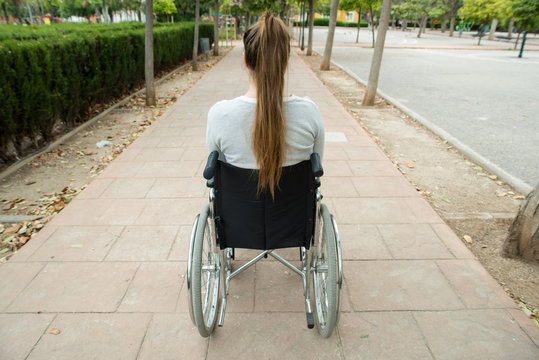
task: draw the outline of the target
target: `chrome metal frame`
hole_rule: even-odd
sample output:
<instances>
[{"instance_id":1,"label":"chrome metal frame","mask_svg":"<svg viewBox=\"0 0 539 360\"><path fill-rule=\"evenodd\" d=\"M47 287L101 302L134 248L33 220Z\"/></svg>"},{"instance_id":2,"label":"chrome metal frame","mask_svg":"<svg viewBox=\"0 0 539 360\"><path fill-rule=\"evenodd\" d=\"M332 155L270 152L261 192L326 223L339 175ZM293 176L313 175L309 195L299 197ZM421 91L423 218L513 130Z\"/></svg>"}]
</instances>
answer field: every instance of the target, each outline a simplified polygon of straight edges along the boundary
<instances>
[{"instance_id":1,"label":"chrome metal frame","mask_svg":"<svg viewBox=\"0 0 539 360\"><path fill-rule=\"evenodd\" d=\"M324 271L323 267L315 268L313 253L318 248L321 234L321 230L319 225L320 208L322 197L320 190L316 189L316 198L315 228L309 252L303 247L300 248L301 266L297 267L285 259L273 250L265 250L260 253L234 271L231 269L232 251L231 247L220 250L216 235L214 221L210 221L210 237L214 245L214 258L220 260L214 268L206 270L218 271L218 280L220 283L221 301L219 307L217 323L219 327L223 327L227 303L227 298L229 291L230 280L261 260L261 259L270 255L302 278L303 288L307 318L309 328L314 327L313 312L311 304L311 277L315 271ZM339 235L336 222L333 216L331 216L332 225L334 229L337 252L338 270L338 297L337 309L340 309L340 292L342 285L342 262ZM187 282L188 290L191 289L192 261L194 244L199 216L197 216L194 223L191 239L187 273ZM211 187L209 197L210 216L213 220L214 208L214 201L215 197L213 188ZM190 299L189 303L191 318L194 324L191 294L191 290L189 293ZM317 286L317 280L315 276L313 285ZM316 304L317 307L322 304ZM209 315L213 316L213 312Z\"/></svg>"}]
</instances>

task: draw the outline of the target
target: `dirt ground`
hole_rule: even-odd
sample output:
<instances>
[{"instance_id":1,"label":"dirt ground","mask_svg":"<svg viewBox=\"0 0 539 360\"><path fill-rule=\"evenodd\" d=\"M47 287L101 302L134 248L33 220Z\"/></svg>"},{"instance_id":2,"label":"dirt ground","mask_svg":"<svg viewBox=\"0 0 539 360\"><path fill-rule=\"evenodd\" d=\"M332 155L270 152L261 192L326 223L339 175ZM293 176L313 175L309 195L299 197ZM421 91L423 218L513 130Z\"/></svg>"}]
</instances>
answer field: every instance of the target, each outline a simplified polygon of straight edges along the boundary
<instances>
[{"instance_id":1,"label":"dirt ground","mask_svg":"<svg viewBox=\"0 0 539 360\"><path fill-rule=\"evenodd\" d=\"M526 305L529 310L539 309L539 264L515 259L509 259L502 256L502 245L508 233L508 229L518 211L520 203L525 198L511 187L469 160L445 141L382 99L377 97L374 107L365 107L361 105L365 87L337 67L332 66L330 71L320 71L321 56L316 54L308 57L297 51L304 60L366 131L377 143L409 181L429 202L446 223L451 227L489 272L515 301Z\"/></svg>"},{"instance_id":2,"label":"dirt ground","mask_svg":"<svg viewBox=\"0 0 539 360\"><path fill-rule=\"evenodd\" d=\"M210 56L206 62L202 56L197 72L191 71L191 64L187 63L171 72L166 78L156 86L157 106L153 108L145 107L145 98L135 96L127 104L115 108L104 117L83 130L73 130L75 134L57 147L34 157L31 161L9 176L0 175L0 263L7 261L12 254L31 239L32 235L36 233L75 196L91 182L93 178L100 174L110 162L134 141L141 133L161 116L167 108L171 105L205 74L217 62L230 50L221 46L219 57Z\"/></svg>"}]
</instances>

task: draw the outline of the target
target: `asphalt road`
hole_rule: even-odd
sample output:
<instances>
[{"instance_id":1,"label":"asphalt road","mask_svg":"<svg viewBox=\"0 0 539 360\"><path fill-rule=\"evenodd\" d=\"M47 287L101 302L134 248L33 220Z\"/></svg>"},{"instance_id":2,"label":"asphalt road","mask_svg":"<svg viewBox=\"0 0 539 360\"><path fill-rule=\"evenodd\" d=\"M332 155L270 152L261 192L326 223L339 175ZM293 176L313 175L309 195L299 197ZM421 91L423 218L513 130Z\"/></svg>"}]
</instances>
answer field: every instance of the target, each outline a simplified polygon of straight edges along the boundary
<instances>
[{"instance_id":1,"label":"asphalt road","mask_svg":"<svg viewBox=\"0 0 539 360\"><path fill-rule=\"evenodd\" d=\"M425 118L457 139L475 152L517 179L532 187L539 181L539 51L527 51L524 58L518 60L516 52L505 50L451 50L429 49L430 45L461 43L465 41L471 43L472 39L451 39L433 35L424 42L419 38L419 45L424 44L425 49L385 49L379 82L379 89L408 108ZM333 47L332 60L356 74L360 78L367 81L373 49L346 46ZM388 38L390 44L414 43L414 37L400 32L391 32ZM337 39L341 42L355 42L355 34L346 36L344 30ZM324 30L317 30L314 39L323 37ZM322 54L324 48L321 44L314 49Z\"/></svg>"}]
</instances>

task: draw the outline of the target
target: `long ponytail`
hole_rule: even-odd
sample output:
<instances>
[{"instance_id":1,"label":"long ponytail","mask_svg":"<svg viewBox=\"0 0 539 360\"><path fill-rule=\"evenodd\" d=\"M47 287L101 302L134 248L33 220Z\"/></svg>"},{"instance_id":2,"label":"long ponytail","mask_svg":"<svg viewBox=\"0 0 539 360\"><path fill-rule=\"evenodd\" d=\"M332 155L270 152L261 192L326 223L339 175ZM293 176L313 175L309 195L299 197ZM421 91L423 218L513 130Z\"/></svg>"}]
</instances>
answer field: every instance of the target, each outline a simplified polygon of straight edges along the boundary
<instances>
[{"instance_id":1,"label":"long ponytail","mask_svg":"<svg viewBox=\"0 0 539 360\"><path fill-rule=\"evenodd\" d=\"M258 176L258 193L268 189L273 198L280 179L285 155L285 137L286 125L284 116L283 103L285 75L290 53L289 37L288 30L282 21L267 10L255 25L246 31L244 38L245 52L247 67L254 72L257 90L257 97L255 119L253 124L251 146L259 169Z\"/></svg>"}]
</instances>

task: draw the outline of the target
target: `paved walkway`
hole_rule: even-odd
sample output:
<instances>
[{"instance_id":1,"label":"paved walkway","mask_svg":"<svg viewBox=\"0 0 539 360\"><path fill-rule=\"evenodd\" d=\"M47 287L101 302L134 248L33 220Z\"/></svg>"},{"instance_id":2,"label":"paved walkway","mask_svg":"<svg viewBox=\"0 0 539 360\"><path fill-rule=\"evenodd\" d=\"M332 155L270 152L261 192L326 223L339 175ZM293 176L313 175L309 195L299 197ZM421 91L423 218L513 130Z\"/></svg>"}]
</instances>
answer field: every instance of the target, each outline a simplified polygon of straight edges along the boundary
<instances>
[{"instance_id":1,"label":"paved walkway","mask_svg":"<svg viewBox=\"0 0 539 360\"><path fill-rule=\"evenodd\" d=\"M306 329L300 279L276 262L266 259L233 280L225 325L209 339L202 339L189 319L185 278L187 253L192 220L206 202L207 191L201 173L208 152L204 145L206 113L217 100L239 96L246 90L247 82L242 66L242 50L238 47L220 62L120 156L33 239L0 268L0 359L360 359L539 359L539 329L528 320L424 199L420 197L327 89L294 53L291 60L290 91L300 96L309 95L318 104L325 120L327 140L322 191L325 201L340 223L344 261L344 296L338 330L330 339L321 339L315 330ZM295 259L297 251L287 251L284 256ZM56 335L49 333L53 327L61 331Z\"/></svg>"}]
</instances>

